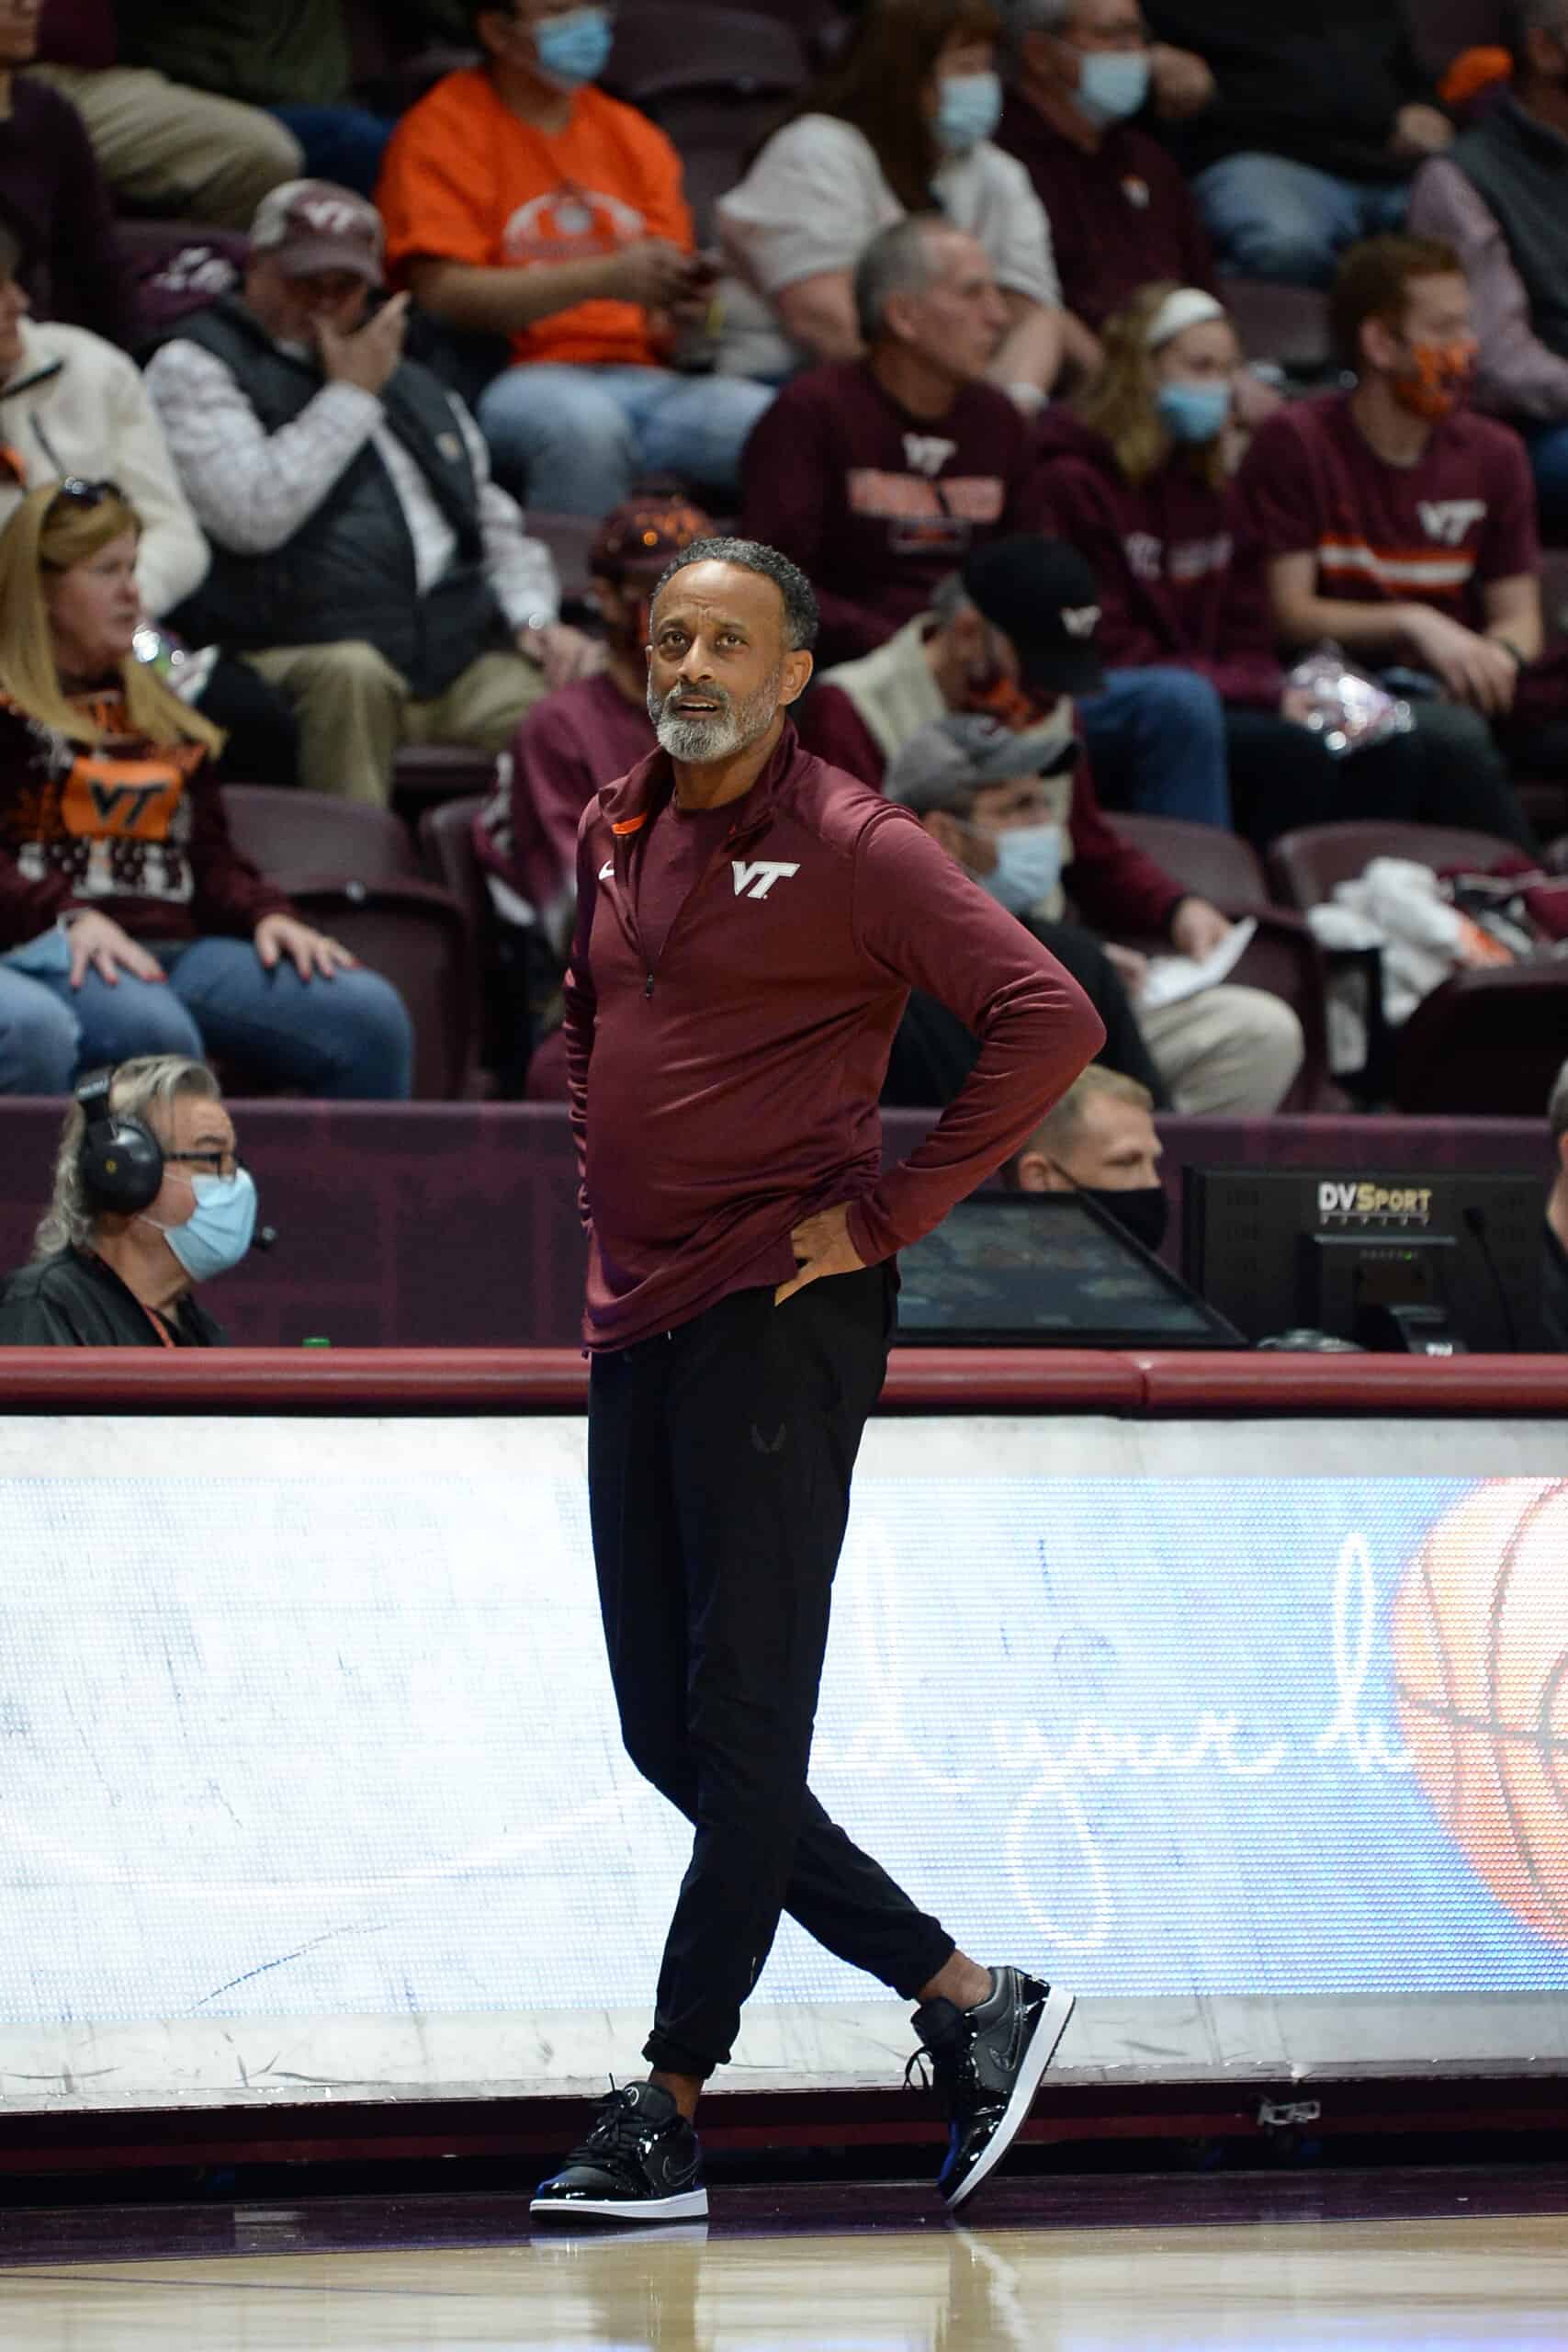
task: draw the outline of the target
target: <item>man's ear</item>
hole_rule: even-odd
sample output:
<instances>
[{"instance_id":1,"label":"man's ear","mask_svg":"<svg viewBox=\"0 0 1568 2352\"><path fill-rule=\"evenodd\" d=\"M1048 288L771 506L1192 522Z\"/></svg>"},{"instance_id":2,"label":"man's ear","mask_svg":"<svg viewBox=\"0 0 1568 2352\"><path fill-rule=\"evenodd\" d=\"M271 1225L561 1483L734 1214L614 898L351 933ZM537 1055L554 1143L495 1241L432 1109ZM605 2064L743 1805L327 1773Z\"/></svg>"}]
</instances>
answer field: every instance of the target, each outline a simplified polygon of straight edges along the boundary
<instances>
[{"instance_id":1,"label":"man's ear","mask_svg":"<svg viewBox=\"0 0 1568 2352\"><path fill-rule=\"evenodd\" d=\"M1027 1193L1042 1193L1053 1189L1051 1167L1043 1154L1027 1150L1021 1155L1016 1164L1017 1185L1020 1192Z\"/></svg>"},{"instance_id":2,"label":"man's ear","mask_svg":"<svg viewBox=\"0 0 1568 2352\"><path fill-rule=\"evenodd\" d=\"M815 665L812 654L808 650L802 650L787 652L782 664L780 707L792 706L802 695L813 673Z\"/></svg>"},{"instance_id":3,"label":"man's ear","mask_svg":"<svg viewBox=\"0 0 1568 2352\"><path fill-rule=\"evenodd\" d=\"M1560 1175L1568 1182L1568 1130L1557 1141Z\"/></svg>"},{"instance_id":4,"label":"man's ear","mask_svg":"<svg viewBox=\"0 0 1568 2352\"><path fill-rule=\"evenodd\" d=\"M1386 319L1374 315L1363 321L1359 334L1359 358L1362 368L1383 371L1391 370L1398 365L1396 331Z\"/></svg>"},{"instance_id":5,"label":"man's ear","mask_svg":"<svg viewBox=\"0 0 1568 2352\"><path fill-rule=\"evenodd\" d=\"M964 829L947 810L937 809L929 812L920 819L923 827L941 848L961 865L967 863L964 855Z\"/></svg>"}]
</instances>

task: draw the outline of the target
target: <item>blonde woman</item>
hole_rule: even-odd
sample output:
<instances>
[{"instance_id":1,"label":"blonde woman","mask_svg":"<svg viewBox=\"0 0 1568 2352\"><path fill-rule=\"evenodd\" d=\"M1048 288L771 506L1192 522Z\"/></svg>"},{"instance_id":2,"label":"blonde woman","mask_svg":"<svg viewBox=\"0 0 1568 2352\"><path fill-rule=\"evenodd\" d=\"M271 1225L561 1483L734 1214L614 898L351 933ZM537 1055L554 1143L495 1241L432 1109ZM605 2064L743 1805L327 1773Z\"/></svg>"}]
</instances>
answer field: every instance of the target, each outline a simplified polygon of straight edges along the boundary
<instances>
[{"instance_id":1,"label":"blonde woman","mask_svg":"<svg viewBox=\"0 0 1568 2352\"><path fill-rule=\"evenodd\" d=\"M1243 355L1224 306L1205 290L1158 282L1144 288L1104 327L1104 369L1069 411L1052 410L1041 422L1042 492L1054 528L1085 555L1096 575L1102 612L1098 641L1113 673L1168 667L1206 683L1220 697L1235 825L1262 847L1286 829L1356 817L1459 824L1516 836L1517 811L1480 802L1485 778L1468 780L1461 806L1444 803L1443 786L1410 734L1337 761L1291 714L1295 706L1274 647L1263 560L1240 527L1228 460ZM1104 768L1090 729L1090 751Z\"/></svg>"},{"instance_id":2,"label":"blonde woman","mask_svg":"<svg viewBox=\"0 0 1568 2352\"><path fill-rule=\"evenodd\" d=\"M141 612L135 573L141 519L115 483L72 479L29 493L0 537L0 1092L67 1092L78 1069L149 1054L230 1057L266 1082L317 1096L400 1098L409 1092L412 1035L397 990L307 923L232 846L209 761L222 740L206 719L179 701L130 651Z\"/></svg>"}]
</instances>

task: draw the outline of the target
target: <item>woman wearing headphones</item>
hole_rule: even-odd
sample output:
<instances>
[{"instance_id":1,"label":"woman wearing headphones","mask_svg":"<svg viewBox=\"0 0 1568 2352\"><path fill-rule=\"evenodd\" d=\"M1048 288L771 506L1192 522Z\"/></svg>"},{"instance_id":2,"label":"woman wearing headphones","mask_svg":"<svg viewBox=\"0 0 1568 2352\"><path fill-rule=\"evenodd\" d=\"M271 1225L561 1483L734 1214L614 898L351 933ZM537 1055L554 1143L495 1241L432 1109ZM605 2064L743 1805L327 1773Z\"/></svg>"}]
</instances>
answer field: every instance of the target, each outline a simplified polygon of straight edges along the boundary
<instances>
[{"instance_id":1,"label":"woman wearing headphones","mask_svg":"<svg viewBox=\"0 0 1568 2352\"><path fill-rule=\"evenodd\" d=\"M308 924L232 846L209 761L222 739L202 716L181 702L131 651L141 615L134 571L141 519L115 483L70 479L28 494L0 536L0 1092L66 1092L79 1069L147 1053L231 1057L265 1083L307 1095L399 1099L410 1092L412 1034L395 989Z\"/></svg>"},{"instance_id":2,"label":"woman wearing headphones","mask_svg":"<svg viewBox=\"0 0 1568 2352\"><path fill-rule=\"evenodd\" d=\"M256 1187L239 1159L232 1124L213 1074L203 1063L175 1056L140 1058L83 1080L63 1125L50 1206L38 1227L33 1260L0 1288L0 1345L209 1346L226 1344L223 1331L194 1296L194 1285L240 1263L255 1229Z\"/></svg>"}]
</instances>

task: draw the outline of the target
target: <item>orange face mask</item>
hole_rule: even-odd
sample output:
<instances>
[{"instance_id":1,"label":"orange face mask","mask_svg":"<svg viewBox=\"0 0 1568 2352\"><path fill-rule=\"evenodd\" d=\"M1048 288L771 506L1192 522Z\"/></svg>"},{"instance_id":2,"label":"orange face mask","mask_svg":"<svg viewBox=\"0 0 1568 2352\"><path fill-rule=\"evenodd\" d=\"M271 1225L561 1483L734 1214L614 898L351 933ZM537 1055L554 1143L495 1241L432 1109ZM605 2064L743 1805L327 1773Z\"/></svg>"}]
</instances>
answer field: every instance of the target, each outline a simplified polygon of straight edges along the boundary
<instances>
[{"instance_id":1,"label":"orange face mask","mask_svg":"<svg viewBox=\"0 0 1568 2352\"><path fill-rule=\"evenodd\" d=\"M1413 413L1435 424L1450 416L1466 400L1473 379L1478 345L1472 337L1446 345L1410 344L1411 366L1390 379L1391 389L1396 400Z\"/></svg>"},{"instance_id":2,"label":"orange face mask","mask_svg":"<svg viewBox=\"0 0 1568 2352\"><path fill-rule=\"evenodd\" d=\"M1039 706L1024 688L998 672L989 683L981 686L971 685L965 697L964 708L967 712L987 715L1014 731L1021 731L1036 723L1041 714Z\"/></svg>"}]
</instances>

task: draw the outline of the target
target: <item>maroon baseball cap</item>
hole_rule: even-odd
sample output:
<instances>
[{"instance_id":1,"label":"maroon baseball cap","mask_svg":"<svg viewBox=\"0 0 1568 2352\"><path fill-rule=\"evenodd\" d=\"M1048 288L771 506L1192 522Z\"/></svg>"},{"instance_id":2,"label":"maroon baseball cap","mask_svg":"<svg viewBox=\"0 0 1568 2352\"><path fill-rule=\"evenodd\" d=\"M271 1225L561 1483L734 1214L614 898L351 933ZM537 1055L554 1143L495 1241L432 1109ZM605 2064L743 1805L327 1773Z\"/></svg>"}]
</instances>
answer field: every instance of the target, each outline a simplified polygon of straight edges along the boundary
<instances>
[{"instance_id":1,"label":"maroon baseball cap","mask_svg":"<svg viewBox=\"0 0 1568 2352\"><path fill-rule=\"evenodd\" d=\"M272 190L258 208L249 234L252 254L270 254L288 277L334 270L352 271L374 287L382 284L383 231L376 207L349 188L322 180L310 179L286 183Z\"/></svg>"}]
</instances>

